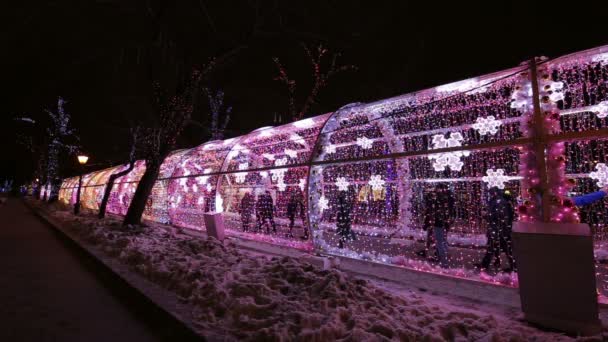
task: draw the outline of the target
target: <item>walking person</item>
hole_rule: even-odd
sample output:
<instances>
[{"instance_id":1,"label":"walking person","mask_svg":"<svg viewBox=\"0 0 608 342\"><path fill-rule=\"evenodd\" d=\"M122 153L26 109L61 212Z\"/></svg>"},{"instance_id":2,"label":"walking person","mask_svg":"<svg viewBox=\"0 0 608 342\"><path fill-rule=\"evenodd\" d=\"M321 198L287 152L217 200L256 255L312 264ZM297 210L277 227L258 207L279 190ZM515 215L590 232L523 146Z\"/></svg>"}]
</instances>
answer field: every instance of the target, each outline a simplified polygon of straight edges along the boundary
<instances>
[{"instance_id":1,"label":"walking person","mask_svg":"<svg viewBox=\"0 0 608 342\"><path fill-rule=\"evenodd\" d=\"M253 215L255 207L254 198L250 192L246 192L241 200L240 212L241 216L242 227L244 232L248 232L250 227L251 220L251 216Z\"/></svg>"},{"instance_id":2,"label":"walking person","mask_svg":"<svg viewBox=\"0 0 608 342\"><path fill-rule=\"evenodd\" d=\"M272 227L273 233L277 233L276 226L273 216L274 210L274 205L272 197L269 191L267 191L258 197L258 204L256 209L259 221L258 222L258 230L261 230L263 225L266 225L266 233L269 234L270 232L270 226Z\"/></svg>"},{"instance_id":3,"label":"walking person","mask_svg":"<svg viewBox=\"0 0 608 342\"><path fill-rule=\"evenodd\" d=\"M346 195L343 191L338 196L337 206L336 223L337 227L336 232L338 236L339 240L339 248L344 248L344 244L349 241L353 241L357 239L355 235L351 228L351 216L350 218L351 207L346 199Z\"/></svg>"},{"instance_id":4,"label":"walking person","mask_svg":"<svg viewBox=\"0 0 608 342\"><path fill-rule=\"evenodd\" d=\"M441 267L446 268L449 266L448 253L448 248L447 235L455 216L454 198L451 192L445 184L441 183L435 187L434 191L429 192L425 198L424 217L424 225L427 232L427 242L426 240L427 254L432 244L432 240L434 240L437 259Z\"/></svg>"},{"instance_id":5,"label":"walking person","mask_svg":"<svg viewBox=\"0 0 608 342\"><path fill-rule=\"evenodd\" d=\"M304 206L301 194L295 191L291 193L291 195L287 207L287 215L290 221L289 232L285 235L288 237L293 238L293 229L295 222L295 216L299 213L301 218L304 229L304 236L302 236L302 239L308 239L308 231L306 227L305 220L305 215Z\"/></svg>"},{"instance_id":6,"label":"walking person","mask_svg":"<svg viewBox=\"0 0 608 342\"><path fill-rule=\"evenodd\" d=\"M496 257L495 265L500 266L500 257L501 251L505 253L510 267L503 271L510 272L516 270L516 266L512 251L512 226L514 219L514 208L511 199L502 191L496 187L492 187L489 192L490 196L488 204L488 226L486 234L487 238L487 249L481 263L477 265L481 270L488 270L492 259Z\"/></svg>"}]
</instances>

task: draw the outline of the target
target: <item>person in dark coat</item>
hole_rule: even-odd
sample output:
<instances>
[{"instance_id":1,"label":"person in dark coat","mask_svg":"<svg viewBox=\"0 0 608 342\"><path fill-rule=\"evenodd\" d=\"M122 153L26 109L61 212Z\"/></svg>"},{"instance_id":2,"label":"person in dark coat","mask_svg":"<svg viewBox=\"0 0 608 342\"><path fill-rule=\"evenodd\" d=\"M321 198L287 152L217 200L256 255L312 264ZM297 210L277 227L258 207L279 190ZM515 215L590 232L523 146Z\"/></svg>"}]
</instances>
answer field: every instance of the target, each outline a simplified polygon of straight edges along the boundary
<instances>
[{"instance_id":1,"label":"person in dark coat","mask_svg":"<svg viewBox=\"0 0 608 342\"><path fill-rule=\"evenodd\" d=\"M427 232L426 250L416 253L419 255L426 256L434 240L437 258L441 267L448 268L448 251L447 234L455 217L455 212L454 199L450 191L446 185L442 183L434 187L436 188L425 195L424 206L424 228Z\"/></svg>"},{"instance_id":2,"label":"person in dark coat","mask_svg":"<svg viewBox=\"0 0 608 342\"><path fill-rule=\"evenodd\" d=\"M253 215L255 207L255 200L253 196L250 192L246 192L241 200L240 211L241 218L243 230L245 232L249 231L251 220L251 216Z\"/></svg>"},{"instance_id":3,"label":"person in dark coat","mask_svg":"<svg viewBox=\"0 0 608 342\"><path fill-rule=\"evenodd\" d=\"M488 226L486 234L487 238L487 249L480 265L481 270L487 270L493 257L498 260L497 265L500 265L500 255L501 251L506 254L509 264L509 268L505 270L509 272L515 270L516 266L512 251L512 240L511 236L514 217L514 208L511 199L505 193L496 187L490 188L490 197L488 205Z\"/></svg>"},{"instance_id":4,"label":"person in dark coat","mask_svg":"<svg viewBox=\"0 0 608 342\"><path fill-rule=\"evenodd\" d=\"M306 227L305 216L305 212L303 200L301 194L295 191L291 195L287 207L287 215L290 221L289 231L286 235L289 237L293 238L293 233L292 233L295 221L295 216L299 213L304 229L304 236L302 236L302 239L308 239L308 231Z\"/></svg>"},{"instance_id":5,"label":"person in dark coat","mask_svg":"<svg viewBox=\"0 0 608 342\"><path fill-rule=\"evenodd\" d=\"M258 230L261 230L262 226L267 223L272 227L274 233L276 233L276 225L274 221L273 215L274 211L274 205L272 197L269 191L267 191L258 197L258 204L256 207L256 209L259 221L258 222ZM268 224L266 228L266 233L270 233Z\"/></svg>"},{"instance_id":6,"label":"person in dark coat","mask_svg":"<svg viewBox=\"0 0 608 342\"><path fill-rule=\"evenodd\" d=\"M340 192L338 196L337 206L336 223L337 227L336 232L339 238L339 248L343 248L345 242L352 241L356 240L356 236L351 227L351 219L350 215L351 211L351 207L347 200L344 192Z\"/></svg>"}]
</instances>

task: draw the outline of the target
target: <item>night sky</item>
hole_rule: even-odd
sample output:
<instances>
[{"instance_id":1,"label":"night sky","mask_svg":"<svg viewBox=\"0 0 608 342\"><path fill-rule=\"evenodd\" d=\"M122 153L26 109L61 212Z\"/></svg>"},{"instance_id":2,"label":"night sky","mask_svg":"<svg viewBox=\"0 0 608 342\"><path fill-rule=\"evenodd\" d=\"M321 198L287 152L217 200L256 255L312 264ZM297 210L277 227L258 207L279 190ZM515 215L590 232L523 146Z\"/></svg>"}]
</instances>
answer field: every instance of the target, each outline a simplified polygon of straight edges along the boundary
<instances>
[{"instance_id":1,"label":"night sky","mask_svg":"<svg viewBox=\"0 0 608 342\"><path fill-rule=\"evenodd\" d=\"M5 3L0 14L0 30L2 81L2 112L0 124L0 180L13 177L19 182L31 179L37 157L17 142L17 135L43 135L41 128L14 121L13 117L26 116L44 122L44 108L54 109L58 96L63 96L80 137L83 150L91 156L92 169L122 162L126 159L128 122L145 121L150 112L150 83L156 79L169 90L196 65L202 65L212 57L235 51L219 65L208 81L208 86L225 90L227 103L234 107L228 135L236 136L273 123L274 116L287 111L287 93L282 85L273 80L277 73L272 57L279 57L292 78L298 82L300 99L306 95L310 82L310 66L300 44L305 43L312 47L322 43L332 51L342 53L339 62L356 65L358 69L335 76L321 93L310 115L329 112L351 102L368 102L515 66L533 56L555 56L608 44L608 13L606 1L582 1L548 4L502 1L464 2L444 1L212 1L194 0L172 1L84 0ZM187 129L179 143L180 147L196 146L209 137L201 128L193 126ZM209 118L207 106L195 109L194 119L203 122ZM75 162L64 163L64 175L72 175ZM160 41L168 46L163 54L153 47Z\"/></svg>"}]
</instances>

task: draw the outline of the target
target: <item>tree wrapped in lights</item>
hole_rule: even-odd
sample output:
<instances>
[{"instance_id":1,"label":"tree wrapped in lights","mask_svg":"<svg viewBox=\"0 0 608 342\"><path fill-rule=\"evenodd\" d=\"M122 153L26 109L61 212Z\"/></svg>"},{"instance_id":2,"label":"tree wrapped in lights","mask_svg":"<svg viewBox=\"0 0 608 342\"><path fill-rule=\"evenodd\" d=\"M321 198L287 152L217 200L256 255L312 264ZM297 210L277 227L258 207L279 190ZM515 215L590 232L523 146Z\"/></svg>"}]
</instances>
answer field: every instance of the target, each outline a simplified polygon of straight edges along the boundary
<instances>
[{"instance_id":1,"label":"tree wrapped in lights","mask_svg":"<svg viewBox=\"0 0 608 342\"><path fill-rule=\"evenodd\" d=\"M143 151L146 167L144 174L138 184L122 224L139 224L149 196L160 171L162 163L175 147L178 138L185 127L190 121L203 75L212 69L213 62L202 71L194 69L188 82L172 96L167 96L158 83L154 83L156 106L158 113L158 124L153 127L145 128L144 133Z\"/></svg>"},{"instance_id":2,"label":"tree wrapped in lights","mask_svg":"<svg viewBox=\"0 0 608 342\"><path fill-rule=\"evenodd\" d=\"M302 120L309 112L312 106L316 101L321 90L326 87L330 79L339 73L350 70L356 70L356 67L352 65L338 65L339 53L329 53L329 50L320 45L315 49L311 50L305 44L301 44L310 62L312 68L313 84L308 94L305 98L302 104L298 108L296 98L297 82L289 77L285 68L280 61L278 57L274 57L273 60L278 70L278 75L273 79L285 85L288 92L288 112L293 121ZM329 54L331 58L328 66L323 58Z\"/></svg>"},{"instance_id":3,"label":"tree wrapped in lights","mask_svg":"<svg viewBox=\"0 0 608 342\"><path fill-rule=\"evenodd\" d=\"M135 127L130 130L131 145L130 149L128 166L122 170L115 173L111 174L104 189L103 196L99 207L98 218L104 218L106 212L107 206L114 184L117 179L126 175L131 172L134 168L137 158L137 145L139 141L139 127Z\"/></svg>"},{"instance_id":4,"label":"tree wrapped in lights","mask_svg":"<svg viewBox=\"0 0 608 342\"><path fill-rule=\"evenodd\" d=\"M221 89L214 92L208 89L204 89L206 94L209 102L209 106L211 119L210 123L211 141L223 139L226 128L230 120L230 116L232 111L232 107L230 106L223 108L224 104L224 93Z\"/></svg>"},{"instance_id":5,"label":"tree wrapped in lights","mask_svg":"<svg viewBox=\"0 0 608 342\"><path fill-rule=\"evenodd\" d=\"M45 110L51 120L50 124L47 128L48 143L46 155L46 179L49 189L47 196L49 201L53 201L57 199L61 182L59 177L60 159L60 155L66 151L70 156L77 151L78 147L76 144L79 140L73 128L70 127L71 115L65 111L64 107L65 101L62 97L58 97L57 104L57 111L53 112L49 110Z\"/></svg>"}]
</instances>

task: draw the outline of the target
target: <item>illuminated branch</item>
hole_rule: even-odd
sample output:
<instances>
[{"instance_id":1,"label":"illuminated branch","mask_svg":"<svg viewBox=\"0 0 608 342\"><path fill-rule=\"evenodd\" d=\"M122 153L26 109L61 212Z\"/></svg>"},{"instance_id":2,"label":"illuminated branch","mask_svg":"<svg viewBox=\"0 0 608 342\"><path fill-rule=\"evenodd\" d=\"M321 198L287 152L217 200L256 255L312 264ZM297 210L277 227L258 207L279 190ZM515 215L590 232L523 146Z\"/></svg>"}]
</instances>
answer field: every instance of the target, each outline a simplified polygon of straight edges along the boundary
<instances>
[{"instance_id":1,"label":"illuminated branch","mask_svg":"<svg viewBox=\"0 0 608 342\"><path fill-rule=\"evenodd\" d=\"M320 45L316 49L311 51L305 44L301 44L310 62L312 68L313 84L308 95L306 97L299 110L296 107L296 88L297 84L295 80L290 79L285 68L277 57L274 57L273 60L278 70L278 75L273 79L285 85L288 91L288 98L289 104L288 109L293 121L301 120L310 110L313 104L315 104L318 96L321 90L326 87L331 77L341 72L357 69L354 65L338 65L337 60L340 55L339 53L331 53L331 61L327 67L323 67L324 56L328 55L329 50Z\"/></svg>"}]
</instances>

